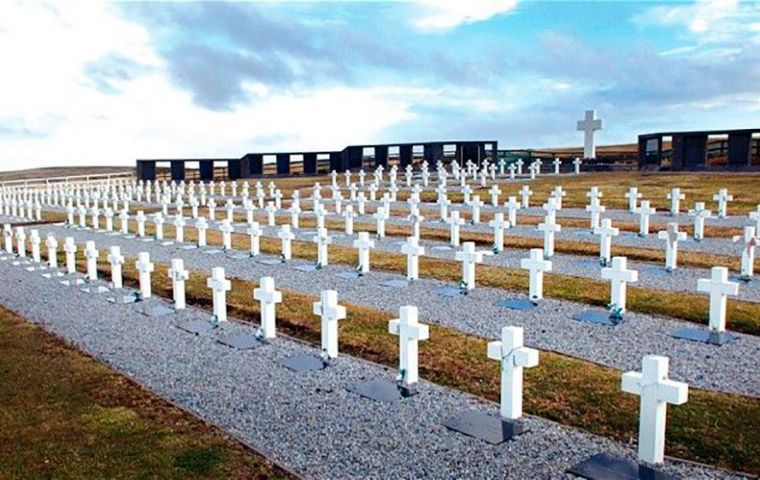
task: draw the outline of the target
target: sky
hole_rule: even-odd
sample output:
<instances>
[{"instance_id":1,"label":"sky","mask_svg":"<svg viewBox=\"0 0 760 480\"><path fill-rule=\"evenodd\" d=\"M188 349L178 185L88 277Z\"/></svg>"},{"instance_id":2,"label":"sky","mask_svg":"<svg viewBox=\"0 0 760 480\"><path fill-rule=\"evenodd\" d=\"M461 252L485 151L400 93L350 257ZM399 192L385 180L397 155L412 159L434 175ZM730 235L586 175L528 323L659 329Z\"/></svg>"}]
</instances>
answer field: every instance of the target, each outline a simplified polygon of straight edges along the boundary
<instances>
[{"instance_id":1,"label":"sky","mask_svg":"<svg viewBox=\"0 0 760 480\"><path fill-rule=\"evenodd\" d=\"M582 134L574 128L586 109L595 109L605 124L597 139L599 144L632 143L638 134L666 130L751 128L760 125L760 2L716 0L670 2L489 0L181 2L125 2L0 0L0 170L67 165L133 165L136 158L237 158L254 151L338 150L349 144L498 139L500 148L541 148L582 145Z\"/></svg>"}]
</instances>

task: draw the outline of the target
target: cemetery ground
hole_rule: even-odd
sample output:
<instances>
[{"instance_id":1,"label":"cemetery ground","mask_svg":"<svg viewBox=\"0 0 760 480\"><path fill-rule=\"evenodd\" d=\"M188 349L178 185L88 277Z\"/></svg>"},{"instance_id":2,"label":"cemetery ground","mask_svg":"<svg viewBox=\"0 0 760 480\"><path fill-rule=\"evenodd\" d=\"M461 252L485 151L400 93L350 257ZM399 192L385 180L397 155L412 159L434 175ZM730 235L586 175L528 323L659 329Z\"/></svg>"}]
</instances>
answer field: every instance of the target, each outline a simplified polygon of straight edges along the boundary
<instances>
[{"instance_id":1,"label":"cemetery ground","mask_svg":"<svg viewBox=\"0 0 760 480\"><path fill-rule=\"evenodd\" d=\"M174 479L201 478L291 478L290 474L215 427L169 403L58 338L0 306L0 448L0 477L7 479L50 478L150 478Z\"/></svg>"},{"instance_id":2,"label":"cemetery ground","mask_svg":"<svg viewBox=\"0 0 760 480\"><path fill-rule=\"evenodd\" d=\"M82 250L84 240L95 240L99 246L120 244L125 257L124 276L128 287L137 287L139 275L134 266L137 251L149 251L156 264L151 281L154 292L170 300L173 283L165 276L170 258L183 257L191 274L186 286L188 303L198 309L211 310L212 296L206 283L210 266L228 266L233 289L227 293L227 309L239 324L259 321L259 303L250 298L261 270L290 278L289 287L280 287L284 301L277 306L277 332L318 347L321 336L321 321L312 313L312 303L319 299L310 280L294 285L293 263L262 267L253 259L243 258L249 247L249 237L240 228L232 236L232 250L214 258L135 239L109 237L93 230L75 231L51 224L66 220L63 212L45 210L39 231L74 237ZM525 370L525 409L526 413L629 444L637 438L639 397L620 392L620 368L593 358L543 347L539 366ZM691 382L688 403L669 409L666 451L668 455L737 471L760 475L760 403L756 394L756 379L751 377L745 385L723 388ZM533 203L542 203L554 187L561 184L567 193L563 203L566 209L585 207L589 186L601 187L608 210L625 210L628 203L623 194L634 184L658 209L667 210L666 194L677 185L687 196L687 203L710 198L718 189L729 185L735 200L730 205L731 214L745 216L760 203L760 175L739 175L677 174L614 173L556 177L546 174L533 181L501 182L502 196L516 195L520 185L528 184L534 192ZM492 401L499 401L499 364L483 355L496 332L472 330L426 318L431 331L429 340L420 344L420 373L426 381ZM398 365L398 338L388 335L388 320L397 316L392 310L347 296L348 319L339 325L341 353L392 368ZM628 312L661 318L662 322L687 321L703 326L709 307L707 297L690 290L679 291L650 282L640 282L628 288ZM558 305L568 303L603 306L609 301L609 282L556 269L544 279L544 295ZM245 457L244 447L226 439L202 442L216 447L214 456L201 451L199 462L188 461L191 472L203 476L205 467L217 472L254 472L259 476L288 475L258 458ZM373 275L398 276L407 272L406 256L398 253L398 242L411 233L410 225L390 222L386 227L387 239L377 239L372 255ZM489 260L478 267L475 277L479 290L469 298L477 299L483 287L501 294L527 291L528 274L523 270ZM743 296L728 300L728 329L747 335L760 336L760 300L753 297L755 285L741 287ZM678 256L683 269L706 269L720 264L738 270L739 258L705 243L683 247ZM430 252L419 260L421 282L455 284L461 279L461 263L442 253ZM615 243L611 253L644 262L664 264L664 251L637 240L636 244ZM360 261L356 250L338 234L330 249L330 269L351 270ZM555 243L557 253L594 259L598 253L598 243L562 238ZM299 188L305 201L315 180L329 187L330 177L275 179L285 196ZM309 234L299 233L292 245L294 259L314 263L318 252ZM542 247L541 239L507 233L507 249L524 258L528 249ZM272 262L280 253L280 243L270 227L261 239L261 254ZM706 236L726 241L742 229L725 222L707 227ZM492 237L486 228L462 230L461 239L489 247ZM448 229L427 224L420 229L421 240L446 242ZM183 469L173 460L183 452L169 451L157 461L169 476ZM559 216L563 227L588 228L588 219ZM142 426L134 436L150 446L155 428ZM376 232L372 220L365 217L354 224L357 231ZM112 272L102 249L97 269L105 279ZM13 352L3 357L33 359L49 352ZM206 235L209 245L221 245L222 233L211 228ZM340 232L343 222L329 216L325 226L334 232ZM103 367L93 375L129 382ZM184 241L190 244L198 240L195 229L185 228ZM313 230L317 221L305 214L300 227ZM620 230L636 231L637 224L615 221ZM519 224L534 225L540 217L521 216ZM162 230L169 241L177 234L169 223ZM148 213L161 210L155 204L135 207ZM435 192L422 191L422 201L435 201ZM472 191L488 203L487 188ZM448 193L451 200L462 201L456 188ZM406 216L402 205L395 204L395 216ZM435 218L435 211L426 205L424 216ZM21 346L25 343L16 339L0 344ZM157 229L149 223L145 234L151 236ZM78 271L85 271L85 260L78 260ZM286 215L279 215L277 224L288 223ZM10 369L36 368L13 363ZM255 219L266 225L266 217L258 214ZM742 373L746 375L746 359L741 360ZM248 274L239 268L250 261ZM685 344L682 353L686 355L693 345ZM71 417L88 410L80 406ZM403 201L409 194L402 192L397 200ZM130 219L130 231L135 231L136 223ZM665 226L652 222L655 231ZM70 364L56 366L59 373ZM212 436L221 434L206 426ZM158 415L143 414L151 421ZM12 317L23 327L23 319ZM485 212L480 220L492 218ZM59 265L65 256L59 251ZM708 355L704 363L714 364Z\"/></svg>"}]
</instances>

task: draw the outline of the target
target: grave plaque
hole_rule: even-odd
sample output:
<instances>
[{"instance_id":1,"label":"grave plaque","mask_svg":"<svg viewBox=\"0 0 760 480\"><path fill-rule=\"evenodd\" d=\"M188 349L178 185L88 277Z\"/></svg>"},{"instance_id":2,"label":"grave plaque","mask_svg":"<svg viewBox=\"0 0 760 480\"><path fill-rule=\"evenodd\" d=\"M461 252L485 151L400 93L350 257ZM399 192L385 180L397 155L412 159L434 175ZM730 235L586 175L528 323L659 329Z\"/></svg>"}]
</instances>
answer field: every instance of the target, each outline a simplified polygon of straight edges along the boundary
<instances>
[{"instance_id":1,"label":"grave plaque","mask_svg":"<svg viewBox=\"0 0 760 480\"><path fill-rule=\"evenodd\" d=\"M675 338L721 346L732 342L739 339L738 336L730 332L724 331L720 332L704 329L685 327L671 333L671 336Z\"/></svg>"},{"instance_id":2,"label":"grave plaque","mask_svg":"<svg viewBox=\"0 0 760 480\"><path fill-rule=\"evenodd\" d=\"M293 269L298 271L305 272L313 272L318 270L317 266L313 264L301 264L303 265L298 265L293 267Z\"/></svg>"},{"instance_id":3,"label":"grave plaque","mask_svg":"<svg viewBox=\"0 0 760 480\"><path fill-rule=\"evenodd\" d=\"M159 317L165 316L174 313L174 310L162 304L160 305L155 305L146 307L141 313L146 316Z\"/></svg>"},{"instance_id":4,"label":"grave plaque","mask_svg":"<svg viewBox=\"0 0 760 480\"><path fill-rule=\"evenodd\" d=\"M493 305L514 310L527 310L537 307L536 303L533 302L527 299L509 299L495 303Z\"/></svg>"},{"instance_id":5,"label":"grave plaque","mask_svg":"<svg viewBox=\"0 0 760 480\"><path fill-rule=\"evenodd\" d=\"M394 279L386 281L380 283L380 285L393 288L405 288L409 286L410 282L406 280L397 279Z\"/></svg>"},{"instance_id":6,"label":"grave plaque","mask_svg":"<svg viewBox=\"0 0 760 480\"><path fill-rule=\"evenodd\" d=\"M462 290L456 287L447 286L445 287L436 288L435 293L438 295L444 297L453 298L458 297L463 295Z\"/></svg>"},{"instance_id":7,"label":"grave plaque","mask_svg":"<svg viewBox=\"0 0 760 480\"><path fill-rule=\"evenodd\" d=\"M224 251L219 249L207 249L209 250L205 250L204 252L209 255L219 255L224 253Z\"/></svg>"},{"instance_id":8,"label":"grave plaque","mask_svg":"<svg viewBox=\"0 0 760 480\"><path fill-rule=\"evenodd\" d=\"M197 335L205 333L218 327L216 325L208 321L198 320L188 320L190 321L179 322L176 326L181 329L187 332ZM166 309L171 313L173 311L170 309Z\"/></svg>"},{"instance_id":9,"label":"grave plaque","mask_svg":"<svg viewBox=\"0 0 760 480\"><path fill-rule=\"evenodd\" d=\"M599 453L582 462L575 465L568 470L569 473L591 480L677 480L677 477L663 473L645 465L639 465L627 460L614 457L604 453Z\"/></svg>"},{"instance_id":10,"label":"grave plaque","mask_svg":"<svg viewBox=\"0 0 760 480\"><path fill-rule=\"evenodd\" d=\"M220 336L217 341L221 344L240 350L246 350L255 348L261 345L261 341L254 334L229 334Z\"/></svg>"},{"instance_id":11,"label":"grave plaque","mask_svg":"<svg viewBox=\"0 0 760 480\"><path fill-rule=\"evenodd\" d=\"M358 272L350 271L344 271L336 274L336 277L338 277L345 280L355 280L361 277Z\"/></svg>"},{"instance_id":12,"label":"grave plaque","mask_svg":"<svg viewBox=\"0 0 760 480\"><path fill-rule=\"evenodd\" d=\"M507 421L495 415L492 415L477 411L469 411L449 419L442 424L450 429L487 442L494 445L500 444L526 431L521 423Z\"/></svg>"},{"instance_id":13,"label":"grave plaque","mask_svg":"<svg viewBox=\"0 0 760 480\"><path fill-rule=\"evenodd\" d=\"M322 359L314 355L306 354L298 354L287 358L280 363L285 367L296 372L301 372L316 371L324 369L326 366Z\"/></svg>"},{"instance_id":14,"label":"grave plaque","mask_svg":"<svg viewBox=\"0 0 760 480\"><path fill-rule=\"evenodd\" d=\"M622 318L614 318L609 312L600 310L586 310L572 315L572 319L596 325L613 326L617 326L622 320Z\"/></svg>"},{"instance_id":15,"label":"grave plaque","mask_svg":"<svg viewBox=\"0 0 760 480\"><path fill-rule=\"evenodd\" d=\"M107 297L107 301L116 304L128 304L137 302L139 298L138 292L133 292L119 291L114 293L117 295Z\"/></svg>"},{"instance_id":16,"label":"grave plaque","mask_svg":"<svg viewBox=\"0 0 760 480\"><path fill-rule=\"evenodd\" d=\"M373 380L364 382L348 388L348 390L356 393L363 397L371 399L380 402L390 402L409 397L417 393L412 389L400 388L396 383L380 380Z\"/></svg>"},{"instance_id":17,"label":"grave plaque","mask_svg":"<svg viewBox=\"0 0 760 480\"><path fill-rule=\"evenodd\" d=\"M278 259L262 259L257 262L257 263L265 265L273 266L282 264L283 262L282 260Z\"/></svg>"}]
</instances>

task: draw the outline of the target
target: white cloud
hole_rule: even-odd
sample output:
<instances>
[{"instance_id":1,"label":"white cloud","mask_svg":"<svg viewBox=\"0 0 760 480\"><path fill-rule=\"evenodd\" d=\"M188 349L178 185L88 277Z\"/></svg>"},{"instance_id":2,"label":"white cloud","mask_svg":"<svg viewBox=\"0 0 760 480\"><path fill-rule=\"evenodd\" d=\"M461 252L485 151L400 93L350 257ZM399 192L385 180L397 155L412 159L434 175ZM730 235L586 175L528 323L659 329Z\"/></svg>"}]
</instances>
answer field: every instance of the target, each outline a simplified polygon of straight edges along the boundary
<instances>
[{"instance_id":1,"label":"white cloud","mask_svg":"<svg viewBox=\"0 0 760 480\"><path fill-rule=\"evenodd\" d=\"M494 16L510 12L517 6L518 0L418 0L414 2L423 6L423 14L413 23L421 30L445 30L457 27L462 24L469 24L490 19Z\"/></svg>"}]
</instances>

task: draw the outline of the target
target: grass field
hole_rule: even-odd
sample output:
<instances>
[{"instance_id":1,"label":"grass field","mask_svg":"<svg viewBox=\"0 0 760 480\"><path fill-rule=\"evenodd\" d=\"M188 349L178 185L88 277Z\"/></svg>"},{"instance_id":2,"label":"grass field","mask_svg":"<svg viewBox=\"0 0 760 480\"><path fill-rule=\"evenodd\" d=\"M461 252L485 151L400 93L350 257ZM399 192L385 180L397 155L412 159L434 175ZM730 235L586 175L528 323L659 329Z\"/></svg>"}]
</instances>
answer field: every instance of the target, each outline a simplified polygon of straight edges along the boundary
<instances>
[{"instance_id":1,"label":"grass field","mask_svg":"<svg viewBox=\"0 0 760 480\"><path fill-rule=\"evenodd\" d=\"M0 307L0 479L72 478L154 478L158 479L243 478L269 479L291 478L289 474L214 427L171 405L95 360L80 353L60 340L5 309Z\"/></svg>"}]
</instances>

